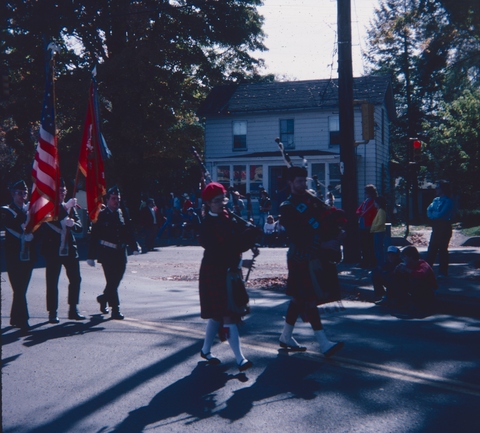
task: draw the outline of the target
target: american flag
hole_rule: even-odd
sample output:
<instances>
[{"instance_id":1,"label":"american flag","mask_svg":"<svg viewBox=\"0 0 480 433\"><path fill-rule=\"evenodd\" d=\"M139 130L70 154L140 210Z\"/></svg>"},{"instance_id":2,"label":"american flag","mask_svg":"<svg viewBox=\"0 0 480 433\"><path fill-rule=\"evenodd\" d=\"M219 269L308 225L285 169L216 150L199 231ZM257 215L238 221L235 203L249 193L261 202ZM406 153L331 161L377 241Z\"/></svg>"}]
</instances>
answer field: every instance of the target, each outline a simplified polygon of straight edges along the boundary
<instances>
[{"instance_id":1,"label":"american flag","mask_svg":"<svg viewBox=\"0 0 480 433\"><path fill-rule=\"evenodd\" d=\"M47 48L46 87L41 119L38 144L32 170L33 185L29 209L29 216L25 232L32 232L36 230L42 222L57 219L58 208L57 204L58 200L57 187L59 185L60 173L58 156L55 117L54 70L54 54L58 50L55 44L50 43Z\"/></svg>"},{"instance_id":2,"label":"american flag","mask_svg":"<svg viewBox=\"0 0 480 433\"><path fill-rule=\"evenodd\" d=\"M92 222L96 222L102 205L102 198L106 191L106 186L103 159L111 156L110 152L99 129L99 117L97 91L95 77L92 80L89 91L89 99L86 119L85 121L80 153L79 160L79 169L86 178L86 186L87 208L89 217Z\"/></svg>"}]
</instances>

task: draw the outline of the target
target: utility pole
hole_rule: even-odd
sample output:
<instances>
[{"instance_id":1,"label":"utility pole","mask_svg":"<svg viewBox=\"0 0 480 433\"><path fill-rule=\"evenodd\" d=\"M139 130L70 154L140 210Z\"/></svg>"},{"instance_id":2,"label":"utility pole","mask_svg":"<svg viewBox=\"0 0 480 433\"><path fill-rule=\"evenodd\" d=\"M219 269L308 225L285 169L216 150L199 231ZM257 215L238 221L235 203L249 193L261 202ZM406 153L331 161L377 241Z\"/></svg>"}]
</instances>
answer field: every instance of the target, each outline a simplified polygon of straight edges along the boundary
<instances>
[{"instance_id":1,"label":"utility pole","mask_svg":"<svg viewBox=\"0 0 480 433\"><path fill-rule=\"evenodd\" d=\"M351 0L337 0L338 61L339 109L340 144L342 207L346 213L347 221L347 237L344 243L344 262L349 263L357 263L360 258L358 235L358 223L356 213L358 202L357 172L355 150L354 126L352 53L351 20Z\"/></svg>"}]
</instances>

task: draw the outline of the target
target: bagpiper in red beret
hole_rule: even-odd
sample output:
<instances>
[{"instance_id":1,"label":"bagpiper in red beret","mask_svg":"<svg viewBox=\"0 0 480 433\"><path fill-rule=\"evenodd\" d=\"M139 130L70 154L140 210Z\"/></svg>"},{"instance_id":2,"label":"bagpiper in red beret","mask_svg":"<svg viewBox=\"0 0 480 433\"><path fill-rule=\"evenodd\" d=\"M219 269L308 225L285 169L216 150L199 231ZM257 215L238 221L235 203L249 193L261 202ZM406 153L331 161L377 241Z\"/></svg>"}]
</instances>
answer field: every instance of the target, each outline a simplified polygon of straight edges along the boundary
<instances>
[{"instance_id":1,"label":"bagpiper in red beret","mask_svg":"<svg viewBox=\"0 0 480 433\"><path fill-rule=\"evenodd\" d=\"M214 198L222 194L226 194L226 190L222 184L215 182L210 182L205 188L202 192L202 197L203 201L208 202L212 200Z\"/></svg>"}]
</instances>

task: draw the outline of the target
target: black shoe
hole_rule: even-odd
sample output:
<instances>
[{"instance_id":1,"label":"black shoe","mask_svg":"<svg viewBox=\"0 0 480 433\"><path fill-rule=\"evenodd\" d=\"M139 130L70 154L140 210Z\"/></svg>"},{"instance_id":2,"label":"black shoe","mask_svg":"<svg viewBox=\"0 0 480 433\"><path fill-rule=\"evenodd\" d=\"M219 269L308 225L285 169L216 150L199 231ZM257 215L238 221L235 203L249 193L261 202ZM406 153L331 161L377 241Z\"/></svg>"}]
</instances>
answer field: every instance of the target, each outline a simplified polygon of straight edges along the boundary
<instances>
[{"instance_id":1,"label":"black shoe","mask_svg":"<svg viewBox=\"0 0 480 433\"><path fill-rule=\"evenodd\" d=\"M217 358L212 355L211 352L209 352L205 354L201 350L200 354L203 359L207 360L208 363L212 365L217 365L221 363L221 361Z\"/></svg>"},{"instance_id":2,"label":"black shoe","mask_svg":"<svg viewBox=\"0 0 480 433\"><path fill-rule=\"evenodd\" d=\"M122 320L124 319L124 315L119 311L112 311L111 318L111 319L116 320Z\"/></svg>"},{"instance_id":3,"label":"black shoe","mask_svg":"<svg viewBox=\"0 0 480 433\"><path fill-rule=\"evenodd\" d=\"M239 371L241 372L245 371L253 366L253 363L250 361L246 359L244 359L238 366Z\"/></svg>"},{"instance_id":4,"label":"black shoe","mask_svg":"<svg viewBox=\"0 0 480 433\"><path fill-rule=\"evenodd\" d=\"M84 316L79 314L77 308L72 308L69 310L68 319L71 320L84 320L87 318Z\"/></svg>"},{"instance_id":5,"label":"black shoe","mask_svg":"<svg viewBox=\"0 0 480 433\"><path fill-rule=\"evenodd\" d=\"M384 295L381 299L376 301L375 304L379 306L385 306L389 304L390 304L390 299L385 296Z\"/></svg>"},{"instance_id":6,"label":"black shoe","mask_svg":"<svg viewBox=\"0 0 480 433\"><path fill-rule=\"evenodd\" d=\"M109 312L109 310L107 306L107 302L105 299L105 295L100 295L96 298L97 300L97 301L100 305L100 309L101 313L106 314L110 313Z\"/></svg>"},{"instance_id":7,"label":"black shoe","mask_svg":"<svg viewBox=\"0 0 480 433\"><path fill-rule=\"evenodd\" d=\"M28 334L31 328L28 322L26 322L17 327L21 328L20 329L20 334L23 336L29 335Z\"/></svg>"},{"instance_id":8,"label":"black shoe","mask_svg":"<svg viewBox=\"0 0 480 433\"><path fill-rule=\"evenodd\" d=\"M57 316L57 312L50 312L49 315L49 323L53 324L57 324L61 322Z\"/></svg>"},{"instance_id":9,"label":"black shoe","mask_svg":"<svg viewBox=\"0 0 480 433\"><path fill-rule=\"evenodd\" d=\"M307 349L307 347L298 345L288 345L288 344L281 341L279 341L280 348L281 347L292 352L305 352Z\"/></svg>"}]
</instances>

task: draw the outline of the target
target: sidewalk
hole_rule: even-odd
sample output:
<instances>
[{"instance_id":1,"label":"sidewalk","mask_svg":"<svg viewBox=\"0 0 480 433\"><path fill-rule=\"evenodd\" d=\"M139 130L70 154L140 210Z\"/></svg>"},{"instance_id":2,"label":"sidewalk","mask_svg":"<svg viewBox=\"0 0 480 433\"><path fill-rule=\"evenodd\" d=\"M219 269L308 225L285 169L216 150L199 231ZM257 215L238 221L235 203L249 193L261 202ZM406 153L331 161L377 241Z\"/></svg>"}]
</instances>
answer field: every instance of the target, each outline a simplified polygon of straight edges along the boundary
<instances>
[{"instance_id":1,"label":"sidewalk","mask_svg":"<svg viewBox=\"0 0 480 433\"><path fill-rule=\"evenodd\" d=\"M436 292L437 311L441 313L456 314L464 314L480 318L480 270L479 266L480 256L480 247L472 246L456 246L449 248L449 277L438 280L439 288ZM351 298L366 302L374 302L374 294L369 270L355 267L343 263L338 266L339 276L343 293ZM422 258L425 258L427 247L417 246ZM438 275L438 263L433 268Z\"/></svg>"}]
</instances>

